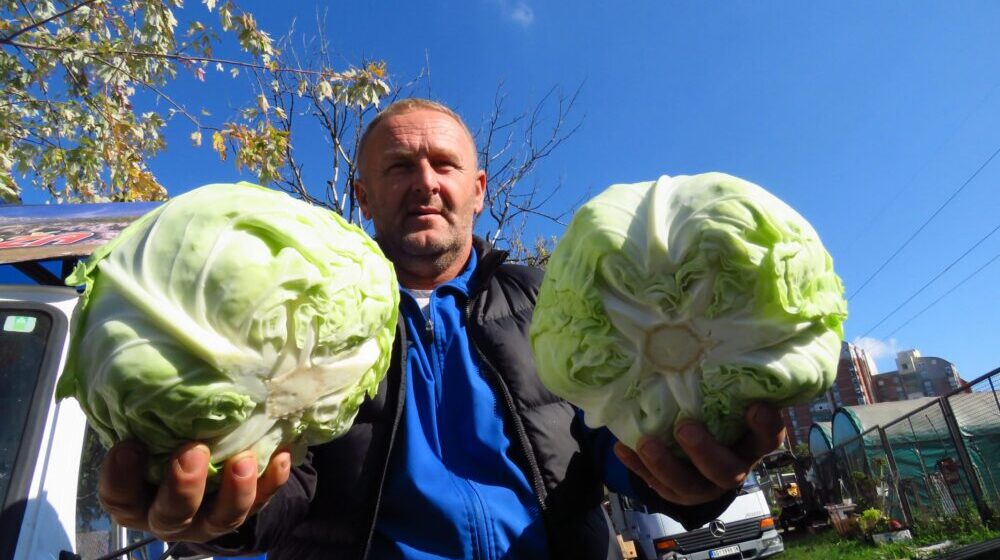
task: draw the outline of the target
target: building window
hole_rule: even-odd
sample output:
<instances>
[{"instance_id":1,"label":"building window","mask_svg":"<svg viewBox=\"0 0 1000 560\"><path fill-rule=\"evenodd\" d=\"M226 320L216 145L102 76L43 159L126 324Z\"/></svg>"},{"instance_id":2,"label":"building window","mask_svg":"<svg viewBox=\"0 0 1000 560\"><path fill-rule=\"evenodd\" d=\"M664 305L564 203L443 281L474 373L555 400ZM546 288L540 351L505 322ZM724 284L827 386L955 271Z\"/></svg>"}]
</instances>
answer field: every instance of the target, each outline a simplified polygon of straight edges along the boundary
<instances>
[{"instance_id":1,"label":"building window","mask_svg":"<svg viewBox=\"0 0 1000 560\"><path fill-rule=\"evenodd\" d=\"M884 386L884 380L880 379L877 382L878 385L880 386Z\"/></svg>"}]
</instances>

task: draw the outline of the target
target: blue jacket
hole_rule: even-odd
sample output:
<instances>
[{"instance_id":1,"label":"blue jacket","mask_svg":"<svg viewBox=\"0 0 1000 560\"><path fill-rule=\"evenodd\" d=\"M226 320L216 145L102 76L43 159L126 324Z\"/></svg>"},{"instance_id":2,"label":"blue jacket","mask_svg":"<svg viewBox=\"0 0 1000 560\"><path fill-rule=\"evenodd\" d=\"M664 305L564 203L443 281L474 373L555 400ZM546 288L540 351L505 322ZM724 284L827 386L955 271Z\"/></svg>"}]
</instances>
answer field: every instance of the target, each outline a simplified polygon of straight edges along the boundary
<instances>
[{"instance_id":1,"label":"blue jacket","mask_svg":"<svg viewBox=\"0 0 1000 560\"><path fill-rule=\"evenodd\" d=\"M410 524L430 520L452 524L456 514L481 523L478 527L441 527L444 554L497 550L503 537L535 553L543 545L552 559L604 560L621 554L601 507L604 484L617 489L627 487L650 510L666 513L690 528L706 523L724 511L736 493L701 506L683 507L662 500L642 482L608 460L614 440L606 430L586 430L574 408L545 389L538 379L527 335L542 273L539 269L503 264L505 255L478 240L476 262L466 285L467 300L457 286L439 289L435 297L455 297L452 329L465 330L465 336L445 337L461 345L455 348L408 341L408 329L415 335L421 329L398 327L390 368L375 397L365 402L347 435L311 449L307 462L294 468L290 479L260 512L232 534L191 550L230 553L267 550L269 560L342 558L355 559L397 554L424 547L439 534L407 534L400 517L410 507ZM486 410L476 407L459 420L440 409L425 422L419 400L430 403L481 390L487 386L498 418L503 418L503 438L495 431L482 435L477 421ZM437 385L434 366L410 375L411 360L447 358L466 341L476 369L468 371L467 383ZM497 514L494 504L497 480L509 487L500 511L523 510L515 515ZM502 456L485 471L474 452ZM410 301L403 304L403 322L418 318ZM475 472L462 471L475 463ZM543 529L542 541L533 537Z\"/></svg>"}]
</instances>

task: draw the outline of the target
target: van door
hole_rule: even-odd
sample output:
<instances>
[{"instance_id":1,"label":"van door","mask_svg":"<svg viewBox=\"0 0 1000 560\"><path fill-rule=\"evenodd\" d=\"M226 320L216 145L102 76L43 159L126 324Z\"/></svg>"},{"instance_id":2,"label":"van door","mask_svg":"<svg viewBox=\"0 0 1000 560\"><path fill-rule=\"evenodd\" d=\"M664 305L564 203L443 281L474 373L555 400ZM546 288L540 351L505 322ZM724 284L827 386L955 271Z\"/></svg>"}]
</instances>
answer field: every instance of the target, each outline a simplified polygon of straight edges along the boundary
<instances>
[{"instance_id":1,"label":"van door","mask_svg":"<svg viewBox=\"0 0 1000 560\"><path fill-rule=\"evenodd\" d=\"M37 523L44 516L60 515L57 510L48 511L38 503L39 495L31 489L37 486L36 470L40 456L45 455L42 446L51 418L50 404L68 331L68 317L56 307L40 303L7 301L0 301L0 415L0 497L2 501L2 514L0 518L0 558L12 558L24 522ZM69 542L69 535L49 535L51 539Z\"/></svg>"}]
</instances>

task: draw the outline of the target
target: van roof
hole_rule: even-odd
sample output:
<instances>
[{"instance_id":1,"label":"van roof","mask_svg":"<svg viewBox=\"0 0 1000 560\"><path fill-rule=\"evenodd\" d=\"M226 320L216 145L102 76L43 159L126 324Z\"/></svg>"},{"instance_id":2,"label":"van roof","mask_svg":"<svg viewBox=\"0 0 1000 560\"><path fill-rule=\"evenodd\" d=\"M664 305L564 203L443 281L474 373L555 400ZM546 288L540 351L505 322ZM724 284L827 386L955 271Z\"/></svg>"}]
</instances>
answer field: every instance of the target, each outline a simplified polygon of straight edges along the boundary
<instances>
[{"instance_id":1,"label":"van roof","mask_svg":"<svg viewBox=\"0 0 1000 560\"><path fill-rule=\"evenodd\" d=\"M121 230L140 217L160 205L160 202L113 202L109 203L33 205L0 205L0 264L20 263L56 259L65 259L86 257L99 247L114 238Z\"/></svg>"}]
</instances>

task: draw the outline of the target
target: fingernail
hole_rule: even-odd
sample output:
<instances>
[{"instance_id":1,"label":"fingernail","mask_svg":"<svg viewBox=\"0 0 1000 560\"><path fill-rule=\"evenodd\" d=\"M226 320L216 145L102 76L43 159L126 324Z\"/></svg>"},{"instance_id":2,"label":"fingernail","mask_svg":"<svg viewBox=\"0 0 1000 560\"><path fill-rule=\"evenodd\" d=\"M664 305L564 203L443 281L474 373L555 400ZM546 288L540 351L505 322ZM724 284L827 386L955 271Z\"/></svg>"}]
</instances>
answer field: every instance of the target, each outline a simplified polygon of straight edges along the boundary
<instances>
[{"instance_id":1,"label":"fingernail","mask_svg":"<svg viewBox=\"0 0 1000 560\"><path fill-rule=\"evenodd\" d=\"M137 467L139 460L139 456L136 450L130 447L121 447L116 450L114 460L117 467L130 470Z\"/></svg>"},{"instance_id":2,"label":"fingernail","mask_svg":"<svg viewBox=\"0 0 1000 560\"><path fill-rule=\"evenodd\" d=\"M695 446L701 444L704 439L704 430L692 423L685 423L678 428L676 436L681 443L690 446Z\"/></svg>"},{"instance_id":3,"label":"fingernail","mask_svg":"<svg viewBox=\"0 0 1000 560\"><path fill-rule=\"evenodd\" d=\"M197 455L200 454L207 458L209 454L208 449L202 445L198 445L187 450L180 454L177 461L180 468L184 473L189 474L196 472L200 468L203 463L202 459Z\"/></svg>"},{"instance_id":4,"label":"fingernail","mask_svg":"<svg viewBox=\"0 0 1000 560\"><path fill-rule=\"evenodd\" d=\"M664 452L662 445L650 438L647 438L640 441L638 450L645 460L656 462L663 458Z\"/></svg>"},{"instance_id":5,"label":"fingernail","mask_svg":"<svg viewBox=\"0 0 1000 560\"><path fill-rule=\"evenodd\" d=\"M256 475L256 461L251 457L245 457L237 462L233 467L233 473L236 478L247 478L253 475Z\"/></svg>"}]
</instances>

